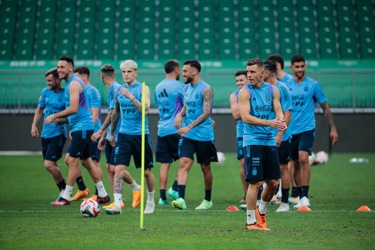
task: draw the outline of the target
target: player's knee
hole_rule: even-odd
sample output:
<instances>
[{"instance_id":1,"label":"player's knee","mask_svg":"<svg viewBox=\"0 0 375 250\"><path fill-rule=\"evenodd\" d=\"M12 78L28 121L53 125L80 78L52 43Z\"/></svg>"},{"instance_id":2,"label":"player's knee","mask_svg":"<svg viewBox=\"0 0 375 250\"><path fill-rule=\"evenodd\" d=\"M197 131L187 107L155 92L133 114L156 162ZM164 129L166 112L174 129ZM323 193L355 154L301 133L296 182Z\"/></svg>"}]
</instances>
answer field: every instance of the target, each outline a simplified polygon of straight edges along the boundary
<instances>
[{"instance_id":1,"label":"player's knee","mask_svg":"<svg viewBox=\"0 0 375 250\"><path fill-rule=\"evenodd\" d=\"M46 160L45 162L44 160L44 166L46 170L51 171L55 168L55 163L51 161Z\"/></svg>"}]
</instances>

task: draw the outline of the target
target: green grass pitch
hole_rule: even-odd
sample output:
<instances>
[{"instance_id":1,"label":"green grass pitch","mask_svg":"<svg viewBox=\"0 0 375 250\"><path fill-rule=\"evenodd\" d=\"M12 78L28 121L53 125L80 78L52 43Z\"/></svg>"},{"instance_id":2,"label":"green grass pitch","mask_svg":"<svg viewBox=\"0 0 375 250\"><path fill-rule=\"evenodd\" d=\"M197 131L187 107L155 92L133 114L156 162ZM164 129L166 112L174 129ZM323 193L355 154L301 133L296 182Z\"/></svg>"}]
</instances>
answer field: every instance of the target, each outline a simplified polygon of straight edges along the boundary
<instances>
[{"instance_id":1,"label":"green grass pitch","mask_svg":"<svg viewBox=\"0 0 375 250\"><path fill-rule=\"evenodd\" d=\"M221 165L212 164L214 178L213 191L213 208L208 211L195 211L194 208L202 201L204 193L203 184L203 177L199 166L195 164L190 172L186 193L188 211L179 211L169 207L157 207L154 214L144 216L144 230L140 230L140 209L131 209L131 188L125 185L123 194L126 206L122 215L114 216L105 215L103 209L96 218L83 218L79 211L80 201L64 207L53 207L49 204L57 197L58 191L49 173L44 169L41 156L0 156L0 249L191 249L372 249L374 244L375 230L375 212L356 212L360 206L366 205L375 211L375 154L333 154L326 165L313 166L310 191L310 201L312 205L312 212L298 212L293 208L288 213L276 213L277 205L270 205L268 212L268 225L270 232L245 230L246 215L244 211L233 212L225 211L230 204L239 207L239 201L243 196L239 177L239 164L234 155L227 153L225 163ZM155 203L159 198L159 165L156 164L153 171L155 176ZM370 163L356 164L349 164L350 157L364 157L369 159ZM104 182L112 200L112 193L108 184L103 155L101 163L104 175ZM138 183L141 183L140 171L130 165L129 170ZM178 164L174 163L171 168L169 179L169 186L175 177ZM85 183L93 191L94 185L85 170L83 171ZM67 168L60 159L59 163L65 177L67 175Z\"/></svg>"}]
</instances>

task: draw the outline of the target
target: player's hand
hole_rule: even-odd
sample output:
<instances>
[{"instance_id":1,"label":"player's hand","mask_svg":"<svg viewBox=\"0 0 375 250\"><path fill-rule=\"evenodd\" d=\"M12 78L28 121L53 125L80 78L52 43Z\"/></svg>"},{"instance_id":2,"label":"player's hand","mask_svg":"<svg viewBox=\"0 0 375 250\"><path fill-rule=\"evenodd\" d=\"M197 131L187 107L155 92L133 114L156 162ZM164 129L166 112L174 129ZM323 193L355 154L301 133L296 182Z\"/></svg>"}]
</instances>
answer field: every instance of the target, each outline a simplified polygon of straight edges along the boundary
<instances>
[{"instance_id":1,"label":"player's hand","mask_svg":"<svg viewBox=\"0 0 375 250\"><path fill-rule=\"evenodd\" d=\"M121 88L120 91L120 93L124 95L126 97L130 99L131 96L129 95L131 95L128 89L126 88Z\"/></svg>"},{"instance_id":2,"label":"player's hand","mask_svg":"<svg viewBox=\"0 0 375 250\"><path fill-rule=\"evenodd\" d=\"M48 125L54 121L55 119L55 115L53 114L49 116L44 120L47 125Z\"/></svg>"},{"instance_id":3,"label":"player's hand","mask_svg":"<svg viewBox=\"0 0 375 250\"><path fill-rule=\"evenodd\" d=\"M57 125L62 125L66 123L67 121L67 119L65 118L57 118L55 119L54 120L54 124Z\"/></svg>"},{"instance_id":4,"label":"player's hand","mask_svg":"<svg viewBox=\"0 0 375 250\"><path fill-rule=\"evenodd\" d=\"M104 137L100 137L98 144L98 149L102 151L105 150L105 138Z\"/></svg>"},{"instance_id":5,"label":"player's hand","mask_svg":"<svg viewBox=\"0 0 375 250\"><path fill-rule=\"evenodd\" d=\"M338 134L336 130L337 129L331 129L330 133L330 137L332 142L333 147L338 141Z\"/></svg>"},{"instance_id":6,"label":"player's hand","mask_svg":"<svg viewBox=\"0 0 375 250\"><path fill-rule=\"evenodd\" d=\"M96 133L92 134L91 139L94 143L95 142L101 137L101 133L98 131L99 132L94 132Z\"/></svg>"},{"instance_id":7,"label":"player's hand","mask_svg":"<svg viewBox=\"0 0 375 250\"><path fill-rule=\"evenodd\" d=\"M186 135L190 130L190 128L188 127L184 127L180 129L177 131L177 134L182 137Z\"/></svg>"},{"instance_id":8,"label":"player's hand","mask_svg":"<svg viewBox=\"0 0 375 250\"><path fill-rule=\"evenodd\" d=\"M279 147L280 147L280 146L282 142L282 135L281 135L278 133L275 138L276 142L276 146Z\"/></svg>"},{"instance_id":9,"label":"player's hand","mask_svg":"<svg viewBox=\"0 0 375 250\"><path fill-rule=\"evenodd\" d=\"M32 137L34 138L38 138L39 136L39 132L37 127L33 125L32 124L31 133Z\"/></svg>"},{"instance_id":10,"label":"player's hand","mask_svg":"<svg viewBox=\"0 0 375 250\"><path fill-rule=\"evenodd\" d=\"M112 134L109 140L110 143L112 147L115 147L116 145L116 141L114 136Z\"/></svg>"}]
</instances>

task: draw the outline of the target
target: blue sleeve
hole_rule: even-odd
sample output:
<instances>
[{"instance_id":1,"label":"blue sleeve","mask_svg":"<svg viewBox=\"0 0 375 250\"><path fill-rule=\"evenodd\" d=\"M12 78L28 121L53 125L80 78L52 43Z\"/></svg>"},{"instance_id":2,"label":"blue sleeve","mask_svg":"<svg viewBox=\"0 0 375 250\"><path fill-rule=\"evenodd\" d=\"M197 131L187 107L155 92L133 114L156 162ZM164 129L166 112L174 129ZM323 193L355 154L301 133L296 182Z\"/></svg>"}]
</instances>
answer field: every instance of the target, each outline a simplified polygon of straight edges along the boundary
<instances>
[{"instance_id":1,"label":"blue sleeve","mask_svg":"<svg viewBox=\"0 0 375 250\"><path fill-rule=\"evenodd\" d=\"M39 98L38 105L39 108L44 109L46 105L45 100L46 102L46 88L42 90L41 95Z\"/></svg>"},{"instance_id":2,"label":"blue sleeve","mask_svg":"<svg viewBox=\"0 0 375 250\"><path fill-rule=\"evenodd\" d=\"M314 99L320 104L321 104L327 101L327 99L322 90L320 85L317 83L315 84L314 93Z\"/></svg>"}]
</instances>

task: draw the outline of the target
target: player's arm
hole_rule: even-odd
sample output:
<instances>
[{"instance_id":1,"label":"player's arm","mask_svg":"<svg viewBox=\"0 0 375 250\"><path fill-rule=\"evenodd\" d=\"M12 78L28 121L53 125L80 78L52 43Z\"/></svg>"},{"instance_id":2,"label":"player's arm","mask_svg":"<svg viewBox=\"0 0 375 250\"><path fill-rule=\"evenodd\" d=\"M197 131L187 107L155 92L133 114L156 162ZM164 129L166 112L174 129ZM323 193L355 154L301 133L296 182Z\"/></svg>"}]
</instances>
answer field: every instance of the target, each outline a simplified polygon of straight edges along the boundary
<instances>
[{"instance_id":1,"label":"player's arm","mask_svg":"<svg viewBox=\"0 0 375 250\"><path fill-rule=\"evenodd\" d=\"M132 104L137 108L137 110L141 112L142 110L142 102L136 99L136 97L130 93L128 89L124 88L121 88L120 93L124 95L126 97L131 100ZM146 115L148 114L150 106L150 91L147 85L145 88L146 91L145 96L146 100L144 101L146 102L145 109Z\"/></svg>"},{"instance_id":2,"label":"player's arm","mask_svg":"<svg viewBox=\"0 0 375 250\"><path fill-rule=\"evenodd\" d=\"M177 129L179 129L182 121L182 117L186 115L186 102L184 102L184 104L180 112L176 115L174 123L174 127Z\"/></svg>"},{"instance_id":3,"label":"player's arm","mask_svg":"<svg viewBox=\"0 0 375 250\"><path fill-rule=\"evenodd\" d=\"M231 94L229 99L231 108L232 115L235 120L237 120L241 119L239 108L239 107L236 96L233 94Z\"/></svg>"},{"instance_id":4,"label":"player's arm","mask_svg":"<svg viewBox=\"0 0 375 250\"><path fill-rule=\"evenodd\" d=\"M34 115L33 121L31 127L31 135L34 139L35 138L39 137L39 132L37 126L38 121L40 120L43 115L43 109L39 107L37 107L37 108Z\"/></svg>"},{"instance_id":5,"label":"player's arm","mask_svg":"<svg viewBox=\"0 0 375 250\"><path fill-rule=\"evenodd\" d=\"M78 112L79 104L79 97L81 90L82 92L82 87L80 83L77 81L72 81L69 87L70 99L70 107L60 112L51 115L46 118L45 121L47 125L52 122L55 118L66 117L70 115L74 114Z\"/></svg>"},{"instance_id":6,"label":"player's arm","mask_svg":"<svg viewBox=\"0 0 375 250\"><path fill-rule=\"evenodd\" d=\"M108 113L105 120L102 125L100 129L91 136L91 140L94 141L98 140L103 134L106 134L108 126L111 124L111 118L113 111L113 109L110 109L108 112Z\"/></svg>"},{"instance_id":7,"label":"player's arm","mask_svg":"<svg viewBox=\"0 0 375 250\"><path fill-rule=\"evenodd\" d=\"M330 136L332 143L332 145L335 145L338 141L338 135L337 131L333 117L333 116L327 102L325 102L321 104L320 105L327 120L329 124L331 130L330 131Z\"/></svg>"},{"instance_id":8,"label":"player's arm","mask_svg":"<svg viewBox=\"0 0 375 250\"><path fill-rule=\"evenodd\" d=\"M112 125L110 133L111 136L114 136L115 132L120 116L120 106L117 100L115 102L115 106L111 114L111 125Z\"/></svg>"}]
</instances>

